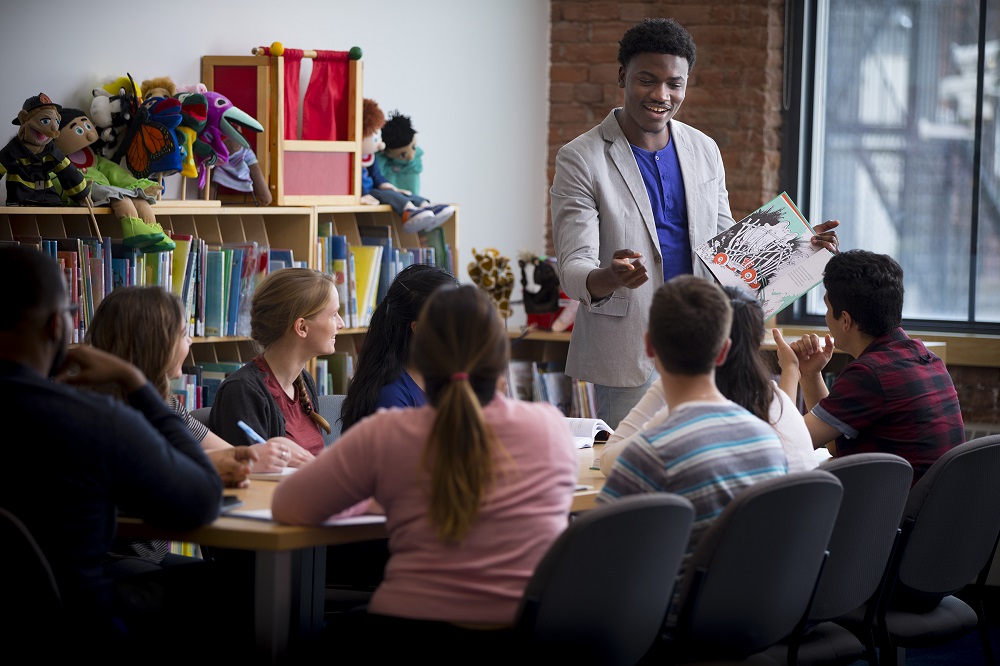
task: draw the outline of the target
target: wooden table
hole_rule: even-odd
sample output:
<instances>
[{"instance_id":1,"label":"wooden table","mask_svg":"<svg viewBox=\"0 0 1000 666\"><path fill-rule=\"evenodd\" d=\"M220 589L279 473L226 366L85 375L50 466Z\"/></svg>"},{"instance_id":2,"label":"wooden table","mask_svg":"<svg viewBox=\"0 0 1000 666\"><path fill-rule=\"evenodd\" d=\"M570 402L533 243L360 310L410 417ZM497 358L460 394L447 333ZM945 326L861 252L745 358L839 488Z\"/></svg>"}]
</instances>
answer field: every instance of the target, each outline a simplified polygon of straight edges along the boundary
<instances>
[{"instance_id":1,"label":"wooden table","mask_svg":"<svg viewBox=\"0 0 1000 666\"><path fill-rule=\"evenodd\" d=\"M313 636L322 629L325 597L326 546L383 538L387 536L384 524L301 527L223 515L212 523L189 531L164 530L149 526L139 519L121 516L118 520L118 537L130 540L160 539L192 542L207 546L255 551L254 601L255 635L258 649L273 662L285 652L290 636ZM600 471L589 470L595 450L588 448L578 450L581 483L592 487L574 494L570 511L579 512L593 508L604 478ZM241 509L261 509L269 507L276 482L256 480L247 489L227 489L225 494L236 494L243 502Z\"/></svg>"}]
</instances>

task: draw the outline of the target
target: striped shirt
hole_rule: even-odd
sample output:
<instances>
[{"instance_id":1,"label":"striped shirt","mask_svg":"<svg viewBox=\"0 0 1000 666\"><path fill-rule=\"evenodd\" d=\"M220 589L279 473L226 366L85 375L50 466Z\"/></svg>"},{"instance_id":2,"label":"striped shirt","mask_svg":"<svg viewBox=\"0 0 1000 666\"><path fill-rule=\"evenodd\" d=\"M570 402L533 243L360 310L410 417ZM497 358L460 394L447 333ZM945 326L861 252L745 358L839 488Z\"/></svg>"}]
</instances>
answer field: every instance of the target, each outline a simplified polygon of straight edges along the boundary
<instances>
[{"instance_id":1,"label":"striped shirt","mask_svg":"<svg viewBox=\"0 0 1000 666\"><path fill-rule=\"evenodd\" d=\"M637 493L668 492L685 497L694 505L695 515L687 550L679 574L682 578L688 560L704 533L733 497L754 483L787 473L786 459L780 440L772 427L736 403L726 402L687 402L676 407L665 421L642 434L621 452L597 500L601 503Z\"/></svg>"}]
</instances>

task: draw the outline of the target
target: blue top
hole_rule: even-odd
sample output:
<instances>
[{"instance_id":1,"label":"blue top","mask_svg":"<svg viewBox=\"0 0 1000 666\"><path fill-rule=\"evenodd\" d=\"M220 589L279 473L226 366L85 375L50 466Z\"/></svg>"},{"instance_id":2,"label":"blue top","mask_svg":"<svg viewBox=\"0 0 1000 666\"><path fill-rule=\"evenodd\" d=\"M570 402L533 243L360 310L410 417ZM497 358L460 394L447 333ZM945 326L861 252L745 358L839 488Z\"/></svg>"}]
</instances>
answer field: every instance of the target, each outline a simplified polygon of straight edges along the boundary
<instances>
[{"instance_id":1,"label":"blue top","mask_svg":"<svg viewBox=\"0 0 1000 666\"><path fill-rule=\"evenodd\" d=\"M648 193L663 261L663 277L665 282L678 274L688 274L693 272L684 185L676 151L671 137L666 147L658 152L646 151L633 145L631 147Z\"/></svg>"},{"instance_id":2,"label":"blue top","mask_svg":"<svg viewBox=\"0 0 1000 666\"><path fill-rule=\"evenodd\" d=\"M376 409L387 407L418 407L427 404L427 397L425 393L405 370L402 370L398 378L382 387L375 407Z\"/></svg>"}]
</instances>

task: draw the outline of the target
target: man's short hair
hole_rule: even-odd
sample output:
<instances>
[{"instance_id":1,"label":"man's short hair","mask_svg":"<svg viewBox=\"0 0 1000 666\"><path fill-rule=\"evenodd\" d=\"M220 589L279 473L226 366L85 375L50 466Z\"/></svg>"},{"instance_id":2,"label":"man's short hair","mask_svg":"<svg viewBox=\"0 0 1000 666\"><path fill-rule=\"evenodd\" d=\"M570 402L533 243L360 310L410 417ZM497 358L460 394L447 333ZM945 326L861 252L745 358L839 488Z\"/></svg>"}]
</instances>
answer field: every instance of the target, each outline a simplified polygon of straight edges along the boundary
<instances>
[{"instance_id":1,"label":"man's short hair","mask_svg":"<svg viewBox=\"0 0 1000 666\"><path fill-rule=\"evenodd\" d=\"M628 29L624 34L619 44L618 61L625 68L633 57L641 53L655 53L671 55L686 58L689 71L695 65L696 49L693 39L688 31L672 18L647 18Z\"/></svg>"},{"instance_id":2,"label":"man's short hair","mask_svg":"<svg viewBox=\"0 0 1000 666\"><path fill-rule=\"evenodd\" d=\"M856 249L843 252L830 259L825 268L823 281L832 315L838 319L846 309L857 324L862 333L877 337L887 334L901 325L904 292L903 269L891 256Z\"/></svg>"},{"instance_id":3,"label":"man's short hair","mask_svg":"<svg viewBox=\"0 0 1000 666\"><path fill-rule=\"evenodd\" d=\"M34 312L61 306L66 296L64 277L58 264L53 258L34 248L20 245L0 247L0 283L6 286L0 296L0 330L9 331L16 329L19 323Z\"/></svg>"},{"instance_id":4,"label":"man's short hair","mask_svg":"<svg viewBox=\"0 0 1000 666\"><path fill-rule=\"evenodd\" d=\"M680 275L663 284L654 294L650 312L649 331L651 344L665 371L681 375L697 375L707 373L714 369L716 360L725 341L729 336L732 318L732 308L729 298L717 284L703 278L691 275Z\"/></svg>"}]
</instances>

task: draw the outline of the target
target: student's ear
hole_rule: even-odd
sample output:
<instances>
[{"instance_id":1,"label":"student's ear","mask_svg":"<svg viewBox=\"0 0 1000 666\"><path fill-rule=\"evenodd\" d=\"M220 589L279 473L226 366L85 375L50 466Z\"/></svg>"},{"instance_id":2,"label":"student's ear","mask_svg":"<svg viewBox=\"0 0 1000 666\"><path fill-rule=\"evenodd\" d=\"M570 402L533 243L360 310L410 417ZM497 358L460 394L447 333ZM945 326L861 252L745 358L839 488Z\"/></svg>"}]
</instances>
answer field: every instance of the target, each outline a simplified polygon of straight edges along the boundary
<instances>
[{"instance_id":1,"label":"student's ear","mask_svg":"<svg viewBox=\"0 0 1000 666\"><path fill-rule=\"evenodd\" d=\"M650 335L648 331L644 335L645 349L646 353L649 358L656 358L656 355L652 345Z\"/></svg>"},{"instance_id":2,"label":"student's ear","mask_svg":"<svg viewBox=\"0 0 1000 666\"><path fill-rule=\"evenodd\" d=\"M308 330L307 320L303 317L299 317L293 325L293 329L295 333L298 337L302 338L306 337Z\"/></svg>"},{"instance_id":3,"label":"student's ear","mask_svg":"<svg viewBox=\"0 0 1000 666\"><path fill-rule=\"evenodd\" d=\"M415 333L417 325L416 319L410 323L410 325L411 333Z\"/></svg>"},{"instance_id":4,"label":"student's ear","mask_svg":"<svg viewBox=\"0 0 1000 666\"><path fill-rule=\"evenodd\" d=\"M620 65L618 76L618 85L621 89L625 87L625 67Z\"/></svg>"},{"instance_id":5,"label":"student's ear","mask_svg":"<svg viewBox=\"0 0 1000 666\"><path fill-rule=\"evenodd\" d=\"M64 328L66 325L67 318L61 309L56 309L48 315L43 326L43 331L45 336L48 340L61 341L64 333Z\"/></svg>"},{"instance_id":6,"label":"student's ear","mask_svg":"<svg viewBox=\"0 0 1000 666\"><path fill-rule=\"evenodd\" d=\"M838 322L841 326L843 331L848 331L853 326L857 324L854 322L853 318L847 310L842 310L840 318L839 317Z\"/></svg>"},{"instance_id":7,"label":"student's ear","mask_svg":"<svg viewBox=\"0 0 1000 666\"><path fill-rule=\"evenodd\" d=\"M728 356L728 354L731 348L732 342L731 338L726 338L719 353L716 358L715 362L715 366L718 367L724 364Z\"/></svg>"}]
</instances>

